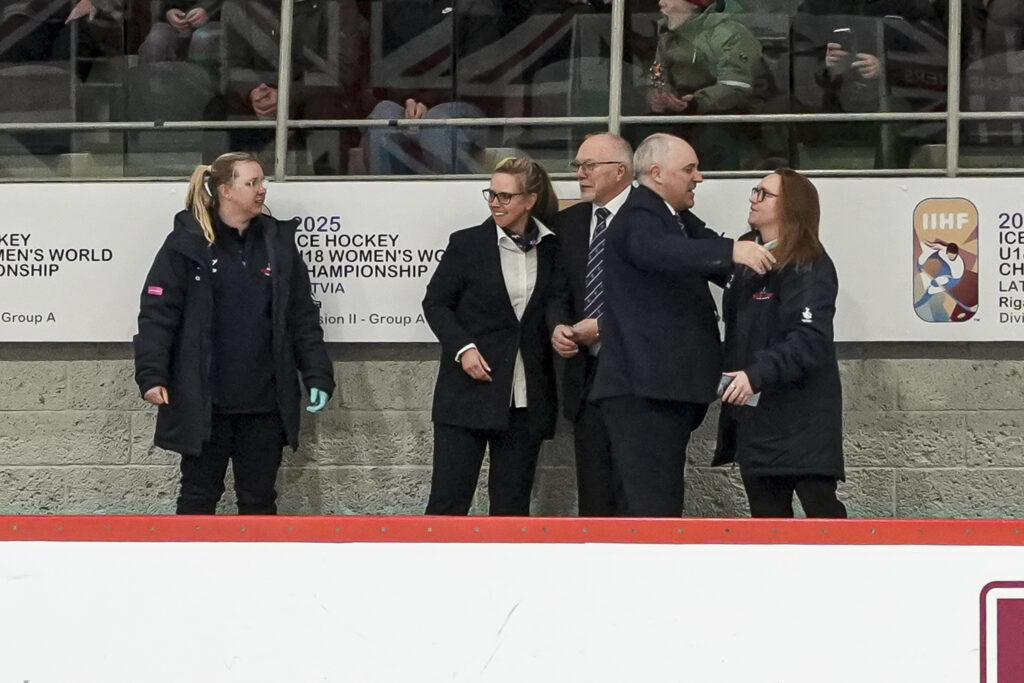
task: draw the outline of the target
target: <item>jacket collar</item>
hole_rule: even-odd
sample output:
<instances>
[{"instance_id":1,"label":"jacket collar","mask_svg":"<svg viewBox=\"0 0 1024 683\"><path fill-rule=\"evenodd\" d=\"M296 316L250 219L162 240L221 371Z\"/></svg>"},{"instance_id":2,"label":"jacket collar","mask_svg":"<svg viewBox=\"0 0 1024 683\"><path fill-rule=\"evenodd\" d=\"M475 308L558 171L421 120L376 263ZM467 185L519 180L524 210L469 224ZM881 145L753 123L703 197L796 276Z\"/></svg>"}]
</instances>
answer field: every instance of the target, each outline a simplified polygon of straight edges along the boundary
<instances>
[{"instance_id":1,"label":"jacket collar","mask_svg":"<svg viewBox=\"0 0 1024 683\"><path fill-rule=\"evenodd\" d=\"M538 245L546 238L555 234L542 222L536 218L532 218L532 220L538 228L538 235L537 240L534 246ZM506 233L504 229L497 225L492 218L491 221L496 231L497 241L498 245L514 243L514 240Z\"/></svg>"},{"instance_id":2,"label":"jacket collar","mask_svg":"<svg viewBox=\"0 0 1024 683\"><path fill-rule=\"evenodd\" d=\"M643 185L639 185L632 193L638 195L637 199L649 209L658 215L674 221L674 214L665 201L655 192L649 188ZM688 209L683 211L678 212L687 228L691 228L698 229L706 227L706 223L694 214Z\"/></svg>"},{"instance_id":3,"label":"jacket collar","mask_svg":"<svg viewBox=\"0 0 1024 683\"><path fill-rule=\"evenodd\" d=\"M209 252L211 245L207 240L197 219L188 210L184 210L175 215L172 233L167 244L197 263L207 263L210 257ZM281 222L266 214L262 214L253 219L263 231L264 238L270 243L278 237L279 231L297 225L297 219Z\"/></svg>"}]
</instances>

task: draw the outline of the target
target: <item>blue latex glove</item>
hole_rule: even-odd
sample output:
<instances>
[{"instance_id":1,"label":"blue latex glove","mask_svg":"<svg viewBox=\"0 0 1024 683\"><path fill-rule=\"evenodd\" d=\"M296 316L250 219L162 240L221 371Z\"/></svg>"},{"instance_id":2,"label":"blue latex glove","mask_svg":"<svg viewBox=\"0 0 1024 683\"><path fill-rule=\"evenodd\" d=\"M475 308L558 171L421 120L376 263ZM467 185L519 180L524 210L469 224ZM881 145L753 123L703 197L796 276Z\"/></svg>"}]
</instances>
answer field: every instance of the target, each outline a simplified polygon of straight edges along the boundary
<instances>
[{"instance_id":1,"label":"blue latex glove","mask_svg":"<svg viewBox=\"0 0 1024 683\"><path fill-rule=\"evenodd\" d=\"M316 388L312 388L310 391L310 405L306 407L306 411L313 413L320 412L326 405L330 397L328 393Z\"/></svg>"}]
</instances>

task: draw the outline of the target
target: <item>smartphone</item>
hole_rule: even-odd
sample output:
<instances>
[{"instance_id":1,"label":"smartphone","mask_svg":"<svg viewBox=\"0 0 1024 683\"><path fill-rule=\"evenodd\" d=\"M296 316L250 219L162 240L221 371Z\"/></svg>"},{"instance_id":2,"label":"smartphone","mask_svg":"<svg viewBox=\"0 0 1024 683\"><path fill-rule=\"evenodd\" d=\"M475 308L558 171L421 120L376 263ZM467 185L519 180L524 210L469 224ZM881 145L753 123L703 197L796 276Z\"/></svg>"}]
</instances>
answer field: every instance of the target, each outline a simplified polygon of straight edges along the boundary
<instances>
[{"instance_id":1,"label":"smartphone","mask_svg":"<svg viewBox=\"0 0 1024 683\"><path fill-rule=\"evenodd\" d=\"M734 379L734 376L723 373L720 378L717 390L717 394L720 398ZM755 407L758 405L760 397L760 391L751 395L744 404L751 407Z\"/></svg>"},{"instance_id":2,"label":"smartphone","mask_svg":"<svg viewBox=\"0 0 1024 683\"><path fill-rule=\"evenodd\" d=\"M842 50L847 53L846 62L847 66L858 58L856 56L858 51L856 43L856 38L854 30L849 27L840 27L833 30L830 42L838 44Z\"/></svg>"}]
</instances>

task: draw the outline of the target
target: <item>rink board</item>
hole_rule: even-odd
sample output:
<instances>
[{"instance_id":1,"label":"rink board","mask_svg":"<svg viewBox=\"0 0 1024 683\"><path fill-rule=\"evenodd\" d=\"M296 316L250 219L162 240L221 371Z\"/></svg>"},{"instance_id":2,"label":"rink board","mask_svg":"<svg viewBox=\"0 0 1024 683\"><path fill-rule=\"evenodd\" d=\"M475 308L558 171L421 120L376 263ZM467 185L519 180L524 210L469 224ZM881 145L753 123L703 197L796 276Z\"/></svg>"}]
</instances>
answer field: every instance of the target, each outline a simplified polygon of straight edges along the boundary
<instances>
[{"instance_id":1,"label":"rink board","mask_svg":"<svg viewBox=\"0 0 1024 683\"><path fill-rule=\"evenodd\" d=\"M840 522L752 520L636 520L335 517L288 518L60 517L0 517L0 683L191 681L742 681L793 683L829 681L1016 681L1024 662L1024 525L1015 521L861 520Z\"/></svg>"}]
</instances>

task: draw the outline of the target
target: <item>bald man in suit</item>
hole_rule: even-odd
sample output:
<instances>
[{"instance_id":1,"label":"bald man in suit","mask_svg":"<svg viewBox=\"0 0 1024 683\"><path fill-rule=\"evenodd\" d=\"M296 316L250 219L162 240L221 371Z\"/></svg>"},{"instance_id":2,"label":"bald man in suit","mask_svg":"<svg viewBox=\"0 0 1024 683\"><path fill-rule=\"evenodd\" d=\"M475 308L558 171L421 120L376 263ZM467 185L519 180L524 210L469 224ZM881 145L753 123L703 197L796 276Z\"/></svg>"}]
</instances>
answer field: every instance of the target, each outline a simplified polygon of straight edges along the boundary
<instances>
[{"instance_id":1,"label":"bald man in suit","mask_svg":"<svg viewBox=\"0 0 1024 683\"><path fill-rule=\"evenodd\" d=\"M670 517L682 514L684 499L684 470L687 442L714 399L722 368L722 353L715 306L707 282L723 283L736 262L764 274L775 258L759 244L722 238L691 213L697 186L703 181L696 152L681 138L658 133L641 142L634 156L634 166L640 186L633 190L608 230L604 260L605 309L601 318L601 354L590 398L599 402L610 445L613 468L621 484L622 497L617 502L623 515L642 517Z\"/></svg>"}]
</instances>

